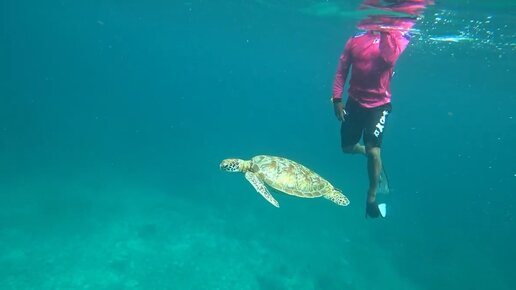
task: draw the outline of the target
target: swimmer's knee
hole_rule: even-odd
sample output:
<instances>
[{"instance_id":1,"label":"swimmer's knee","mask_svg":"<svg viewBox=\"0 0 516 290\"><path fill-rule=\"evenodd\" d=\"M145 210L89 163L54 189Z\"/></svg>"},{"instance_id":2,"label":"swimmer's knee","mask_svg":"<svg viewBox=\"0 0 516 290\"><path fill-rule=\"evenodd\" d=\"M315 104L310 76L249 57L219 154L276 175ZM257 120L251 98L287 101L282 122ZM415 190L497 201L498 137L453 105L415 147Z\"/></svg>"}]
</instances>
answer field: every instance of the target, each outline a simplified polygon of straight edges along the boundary
<instances>
[{"instance_id":1,"label":"swimmer's knee","mask_svg":"<svg viewBox=\"0 0 516 290\"><path fill-rule=\"evenodd\" d=\"M379 158L380 156L380 148L378 147L366 147L366 154L368 157Z\"/></svg>"}]
</instances>

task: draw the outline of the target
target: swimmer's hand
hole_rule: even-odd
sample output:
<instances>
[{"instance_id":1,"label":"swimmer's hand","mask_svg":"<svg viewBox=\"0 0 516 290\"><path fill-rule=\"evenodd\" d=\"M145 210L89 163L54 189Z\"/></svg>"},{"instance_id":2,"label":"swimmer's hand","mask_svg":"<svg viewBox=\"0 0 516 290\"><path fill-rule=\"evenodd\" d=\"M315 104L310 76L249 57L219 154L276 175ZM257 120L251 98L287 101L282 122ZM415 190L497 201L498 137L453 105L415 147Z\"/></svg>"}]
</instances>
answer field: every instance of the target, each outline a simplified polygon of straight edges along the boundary
<instances>
[{"instance_id":1,"label":"swimmer's hand","mask_svg":"<svg viewBox=\"0 0 516 290\"><path fill-rule=\"evenodd\" d=\"M338 120L342 122L345 121L346 112L344 109L344 104L341 102L335 102L333 103L334 107L334 111L336 116Z\"/></svg>"}]
</instances>

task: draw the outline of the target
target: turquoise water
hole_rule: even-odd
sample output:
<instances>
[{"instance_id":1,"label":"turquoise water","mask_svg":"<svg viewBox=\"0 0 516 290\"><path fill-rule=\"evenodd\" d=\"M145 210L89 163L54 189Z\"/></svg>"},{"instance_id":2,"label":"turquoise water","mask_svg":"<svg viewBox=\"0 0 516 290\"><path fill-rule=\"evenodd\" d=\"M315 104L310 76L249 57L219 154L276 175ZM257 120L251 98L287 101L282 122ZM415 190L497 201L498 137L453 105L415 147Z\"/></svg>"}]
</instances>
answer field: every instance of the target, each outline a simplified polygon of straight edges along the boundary
<instances>
[{"instance_id":1,"label":"turquoise water","mask_svg":"<svg viewBox=\"0 0 516 290\"><path fill-rule=\"evenodd\" d=\"M383 157L390 176L391 194L378 197L389 204L388 218L381 220L364 219L364 203L367 186L365 159L340 153L339 125L328 101L338 56L362 14L355 11L359 1L226 1L71 1L6 1L0 3L0 289L514 289L513 262L516 258L515 208L516 174L516 119L514 2L504 0L471 5L470 1L439 1L416 26L419 32L398 62L393 83L393 111L384 141ZM352 202L343 209L324 199L307 200L273 192L282 207L278 210L266 202L240 174L220 172L218 165L223 158L234 157L248 159L257 154L279 155L304 163L343 190ZM460 36L468 39L457 42L430 40L441 36Z\"/></svg>"}]
</instances>

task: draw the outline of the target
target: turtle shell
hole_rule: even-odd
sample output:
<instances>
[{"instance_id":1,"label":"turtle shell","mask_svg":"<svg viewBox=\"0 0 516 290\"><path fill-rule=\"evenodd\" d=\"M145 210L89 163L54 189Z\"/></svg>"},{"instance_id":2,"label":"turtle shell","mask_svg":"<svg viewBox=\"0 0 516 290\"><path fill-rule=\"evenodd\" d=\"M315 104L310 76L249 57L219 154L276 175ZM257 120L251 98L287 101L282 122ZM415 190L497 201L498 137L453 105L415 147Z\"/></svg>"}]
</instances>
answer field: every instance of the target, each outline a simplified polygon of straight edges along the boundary
<instances>
[{"instance_id":1,"label":"turtle shell","mask_svg":"<svg viewBox=\"0 0 516 290\"><path fill-rule=\"evenodd\" d=\"M334 190L333 186L326 180L306 167L298 163L288 159L280 157L265 155L259 155L252 158L252 165L251 170L264 182L275 189L294 196L305 198L311 198L320 197Z\"/></svg>"}]
</instances>

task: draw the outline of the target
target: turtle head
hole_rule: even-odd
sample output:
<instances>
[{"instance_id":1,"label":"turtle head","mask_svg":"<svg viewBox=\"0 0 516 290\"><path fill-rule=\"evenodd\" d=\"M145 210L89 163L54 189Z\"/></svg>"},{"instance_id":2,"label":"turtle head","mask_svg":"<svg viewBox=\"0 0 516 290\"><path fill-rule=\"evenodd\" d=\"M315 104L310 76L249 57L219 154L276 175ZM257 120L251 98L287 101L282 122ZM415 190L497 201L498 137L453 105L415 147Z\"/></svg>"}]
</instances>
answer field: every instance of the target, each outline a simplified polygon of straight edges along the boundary
<instances>
[{"instance_id":1,"label":"turtle head","mask_svg":"<svg viewBox=\"0 0 516 290\"><path fill-rule=\"evenodd\" d=\"M243 161L245 160L237 159L224 159L220 164L220 168L225 171L230 172L241 172L244 170L243 166L245 162Z\"/></svg>"}]
</instances>

